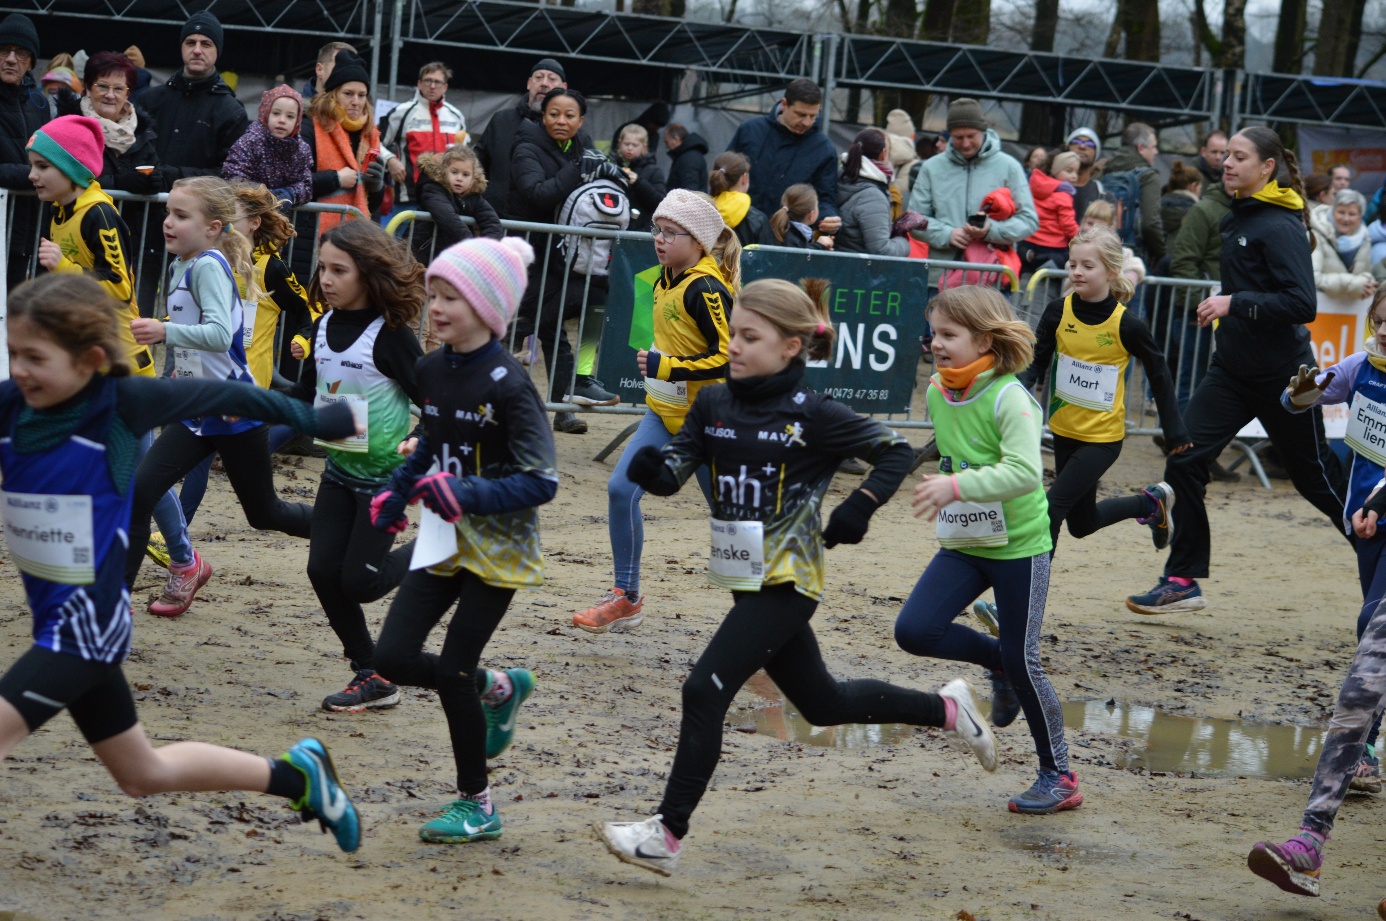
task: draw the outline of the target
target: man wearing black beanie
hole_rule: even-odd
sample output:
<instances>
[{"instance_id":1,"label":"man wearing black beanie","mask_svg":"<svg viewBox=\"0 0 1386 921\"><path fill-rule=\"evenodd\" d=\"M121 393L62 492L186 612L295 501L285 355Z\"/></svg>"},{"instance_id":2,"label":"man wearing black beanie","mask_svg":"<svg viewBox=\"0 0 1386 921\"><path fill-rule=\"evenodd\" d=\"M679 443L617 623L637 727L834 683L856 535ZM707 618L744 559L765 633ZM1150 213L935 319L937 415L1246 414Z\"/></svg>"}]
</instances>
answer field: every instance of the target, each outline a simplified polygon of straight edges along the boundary
<instances>
[{"instance_id":1,"label":"man wearing black beanie","mask_svg":"<svg viewBox=\"0 0 1386 921\"><path fill-rule=\"evenodd\" d=\"M38 35L33 22L22 13L13 13L0 22L0 188L31 191L26 143L35 131L49 120L49 112L45 98L31 73L39 53ZM20 196L14 201L13 224L7 230L9 237L8 287L12 288L24 280L32 257L39 218L39 203L31 196Z\"/></svg>"},{"instance_id":2,"label":"man wearing black beanie","mask_svg":"<svg viewBox=\"0 0 1386 921\"><path fill-rule=\"evenodd\" d=\"M159 175L164 192L179 178L202 175L219 175L227 153L250 125L246 110L217 72L217 63L224 46L224 28L213 14L205 11L192 14L180 32L180 49L184 67L161 85L151 86L140 99L154 123L156 135L155 146L160 158ZM144 267L139 278L139 302L142 312L152 309L162 261L162 234L156 226L145 238L153 243L146 248ZM151 209L150 222L156 217Z\"/></svg>"},{"instance_id":3,"label":"man wearing black beanie","mask_svg":"<svg viewBox=\"0 0 1386 921\"><path fill-rule=\"evenodd\" d=\"M511 153L518 128L524 121L540 121L539 107L545 94L554 88L567 87L565 68L553 58L542 58L532 66L527 83L526 94L511 107L502 109L494 114L474 148L487 177L487 188L483 196L503 218L507 217L510 183Z\"/></svg>"}]
</instances>

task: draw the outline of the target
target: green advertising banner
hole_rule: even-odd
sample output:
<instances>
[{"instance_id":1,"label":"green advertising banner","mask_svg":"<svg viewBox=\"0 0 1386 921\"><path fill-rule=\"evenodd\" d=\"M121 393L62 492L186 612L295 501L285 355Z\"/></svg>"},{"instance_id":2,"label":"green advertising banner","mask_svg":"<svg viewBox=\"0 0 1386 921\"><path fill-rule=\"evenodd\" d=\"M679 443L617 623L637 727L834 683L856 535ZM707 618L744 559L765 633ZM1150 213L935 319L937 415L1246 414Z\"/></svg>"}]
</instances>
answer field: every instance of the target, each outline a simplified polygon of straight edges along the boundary
<instances>
[{"instance_id":1,"label":"green advertising banner","mask_svg":"<svg viewBox=\"0 0 1386 921\"><path fill-rule=\"evenodd\" d=\"M761 278L781 278L793 281L809 277L828 278L832 285L829 296L830 313L837 335L833 356L825 362L810 362L805 383L863 413L898 413L909 411L920 356L919 341L925 331L924 313L929 289L928 264L921 260L900 260L807 251L785 251L750 248L742 253L743 284ZM619 240L613 248L609 295L602 334L598 377L627 404L644 401L643 381L636 366L635 351L652 344L653 289L660 275L652 242Z\"/></svg>"}]
</instances>

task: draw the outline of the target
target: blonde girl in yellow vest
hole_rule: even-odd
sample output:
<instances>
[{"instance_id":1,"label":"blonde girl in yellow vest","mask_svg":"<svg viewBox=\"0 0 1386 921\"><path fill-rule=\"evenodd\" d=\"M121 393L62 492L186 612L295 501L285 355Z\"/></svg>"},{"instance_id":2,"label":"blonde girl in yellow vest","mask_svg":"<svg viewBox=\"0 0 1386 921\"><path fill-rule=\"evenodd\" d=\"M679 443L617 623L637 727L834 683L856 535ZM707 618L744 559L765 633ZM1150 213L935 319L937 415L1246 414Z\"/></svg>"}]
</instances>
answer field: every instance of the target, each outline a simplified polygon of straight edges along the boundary
<instances>
[{"instance_id":1,"label":"blonde girl in yellow vest","mask_svg":"<svg viewBox=\"0 0 1386 921\"><path fill-rule=\"evenodd\" d=\"M1116 522L1133 518L1151 528L1155 548L1162 549L1169 543L1174 492L1165 482L1157 482L1132 495L1096 501L1098 481L1118 458L1126 431L1125 407L1127 369L1132 356L1141 361L1155 397L1165 441L1171 453L1186 451L1192 444L1179 411L1175 386L1163 355L1148 326L1124 305L1134 292L1133 282L1122 273L1123 255L1119 238L1105 226L1083 230L1071 241L1068 268L1071 294L1050 301L1039 323L1034 361L1023 379L1029 385L1043 375L1050 393L1048 425L1053 435L1056 477L1048 492L1051 538L1056 544L1062 522L1067 521L1072 537L1082 538Z\"/></svg>"}]
</instances>

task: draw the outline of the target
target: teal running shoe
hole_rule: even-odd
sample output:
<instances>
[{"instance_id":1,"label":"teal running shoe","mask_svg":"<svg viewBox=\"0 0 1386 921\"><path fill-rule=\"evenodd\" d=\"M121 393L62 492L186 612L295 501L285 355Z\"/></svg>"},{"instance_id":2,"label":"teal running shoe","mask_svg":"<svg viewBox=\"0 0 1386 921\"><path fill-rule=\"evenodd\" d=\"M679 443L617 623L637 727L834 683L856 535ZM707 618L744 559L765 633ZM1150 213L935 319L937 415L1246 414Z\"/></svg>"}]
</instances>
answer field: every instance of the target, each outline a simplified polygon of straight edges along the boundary
<instances>
[{"instance_id":1,"label":"teal running shoe","mask_svg":"<svg viewBox=\"0 0 1386 921\"><path fill-rule=\"evenodd\" d=\"M460 799L451 803L440 817L429 822L420 828L419 835L423 841L434 843L464 843L500 838L502 831L502 823L498 811L494 807L491 816L485 813L480 803L470 799Z\"/></svg>"},{"instance_id":2,"label":"teal running shoe","mask_svg":"<svg viewBox=\"0 0 1386 921\"><path fill-rule=\"evenodd\" d=\"M517 668L504 670L512 685L512 692L509 698L498 704L482 703L487 726L486 743L486 758L491 759L503 753L512 743L515 731L518 711L534 690L536 681L532 673L528 669Z\"/></svg>"},{"instance_id":3,"label":"teal running shoe","mask_svg":"<svg viewBox=\"0 0 1386 921\"><path fill-rule=\"evenodd\" d=\"M317 818L324 833L331 831L342 851L349 853L356 851L360 844L360 823L358 813L340 782L331 757L323 743L312 737L302 740L293 746L281 757L304 774L307 781L306 792L300 800L290 804L299 813L305 822Z\"/></svg>"}]
</instances>

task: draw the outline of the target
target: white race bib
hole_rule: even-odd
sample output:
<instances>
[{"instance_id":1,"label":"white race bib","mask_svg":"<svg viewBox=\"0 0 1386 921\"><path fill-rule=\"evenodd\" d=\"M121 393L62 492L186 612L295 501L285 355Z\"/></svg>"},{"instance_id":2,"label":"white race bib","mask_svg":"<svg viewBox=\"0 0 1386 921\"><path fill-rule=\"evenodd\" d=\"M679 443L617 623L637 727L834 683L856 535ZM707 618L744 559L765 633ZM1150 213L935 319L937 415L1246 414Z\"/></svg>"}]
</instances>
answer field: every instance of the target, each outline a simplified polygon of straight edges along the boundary
<instances>
[{"instance_id":1,"label":"white race bib","mask_svg":"<svg viewBox=\"0 0 1386 921\"><path fill-rule=\"evenodd\" d=\"M176 379L189 378L199 378L203 377L202 360L201 350L186 348L174 348L174 368L172 376Z\"/></svg>"},{"instance_id":2,"label":"white race bib","mask_svg":"<svg viewBox=\"0 0 1386 921\"><path fill-rule=\"evenodd\" d=\"M348 453L367 453L369 449L368 428L369 422L368 401L365 396L350 394L325 394L320 392L315 395L314 407L320 408L337 403L346 403L350 408L356 423L363 431L358 435L353 435L334 441L315 439L313 443Z\"/></svg>"},{"instance_id":3,"label":"white race bib","mask_svg":"<svg viewBox=\"0 0 1386 921\"><path fill-rule=\"evenodd\" d=\"M677 405L688 405L687 381L665 381L649 377L644 378L646 392L654 396L662 402Z\"/></svg>"},{"instance_id":4,"label":"white race bib","mask_svg":"<svg viewBox=\"0 0 1386 921\"><path fill-rule=\"evenodd\" d=\"M1349 409L1344 440L1353 451L1378 466L1386 466L1386 405L1370 399L1360 392L1355 392L1352 398Z\"/></svg>"},{"instance_id":5,"label":"white race bib","mask_svg":"<svg viewBox=\"0 0 1386 921\"><path fill-rule=\"evenodd\" d=\"M448 522L424 505L419 523L419 530L410 564L410 570L427 568L449 560L458 554L457 529L455 524Z\"/></svg>"},{"instance_id":6,"label":"white race bib","mask_svg":"<svg viewBox=\"0 0 1386 921\"><path fill-rule=\"evenodd\" d=\"M1084 408L1097 411L1111 411L1115 404L1115 399L1120 370L1119 366L1080 361L1059 352L1055 382L1055 394L1066 402Z\"/></svg>"},{"instance_id":7,"label":"white race bib","mask_svg":"<svg viewBox=\"0 0 1386 921\"><path fill-rule=\"evenodd\" d=\"M760 590L764 575L764 539L763 524L758 521L725 521L710 517L711 537L710 580L719 586L733 590Z\"/></svg>"},{"instance_id":8,"label":"white race bib","mask_svg":"<svg viewBox=\"0 0 1386 921\"><path fill-rule=\"evenodd\" d=\"M95 581L92 501L90 496L51 495L4 492L3 497L3 512L6 542L18 568L25 573L54 582L71 585L88 585Z\"/></svg>"},{"instance_id":9,"label":"white race bib","mask_svg":"<svg viewBox=\"0 0 1386 921\"><path fill-rule=\"evenodd\" d=\"M258 313L258 303L244 298L242 302L243 347L248 355L252 345L255 324Z\"/></svg>"},{"instance_id":10,"label":"white race bib","mask_svg":"<svg viewBox=\"0 0 1386 921\"><path fill-rule=\"evenodd\" d=\"M1002 546L1009 542L1002 502L977 503L958 500L940 509L936 521L936 534L941 545L949 548Z\"/></svg>"}]
</instances>

